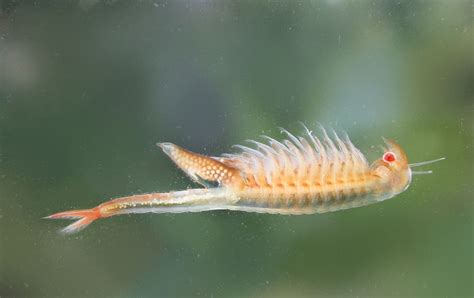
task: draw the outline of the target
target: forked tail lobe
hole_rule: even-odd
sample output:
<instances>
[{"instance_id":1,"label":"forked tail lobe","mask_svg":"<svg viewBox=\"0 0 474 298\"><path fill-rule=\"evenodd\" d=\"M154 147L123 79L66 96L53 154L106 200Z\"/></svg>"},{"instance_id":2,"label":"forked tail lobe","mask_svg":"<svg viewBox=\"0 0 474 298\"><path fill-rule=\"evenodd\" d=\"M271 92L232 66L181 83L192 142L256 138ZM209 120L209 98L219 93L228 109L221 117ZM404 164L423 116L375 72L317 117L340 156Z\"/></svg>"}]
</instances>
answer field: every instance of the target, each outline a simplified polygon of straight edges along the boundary
<instances>
[{"instance_id":1,"label":"forked tail lobe","mask_svg":"<svg viewBox=\"0 0 474 298\"><path fill-rule=\"evenodd\" d=\"M47 219L79 219L61 230L61 233L66 234L70 234L75 233L85 228L95 220L101 218L101 214L98 206L94 208L90 209L77 210L73 210L56 213L52 215L45 217Z\"/></svg>"}]
</instances>

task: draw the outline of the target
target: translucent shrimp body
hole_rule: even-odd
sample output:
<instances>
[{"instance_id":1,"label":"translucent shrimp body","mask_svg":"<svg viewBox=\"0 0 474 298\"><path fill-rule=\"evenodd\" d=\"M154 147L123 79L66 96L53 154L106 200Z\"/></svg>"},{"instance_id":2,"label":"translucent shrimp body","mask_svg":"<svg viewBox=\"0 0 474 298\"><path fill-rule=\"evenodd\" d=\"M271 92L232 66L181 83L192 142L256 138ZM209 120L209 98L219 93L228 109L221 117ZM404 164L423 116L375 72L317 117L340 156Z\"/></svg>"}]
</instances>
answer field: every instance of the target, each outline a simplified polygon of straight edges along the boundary
<instances>
[{"instance_id":1,"label":"translucent shrimp body","mask_svg":"<svg viewBox=\"0 0 474 298\"><path fill-rule=\"evenodd\" d=\"M194 181L204 186L204 188L165 193L155 193L131 196L111 200L91 209L67 211L51 215L46 218L71 218L79 220L65 228L62 232L69 233L78 231L97 219L122 214L151 212L163 213L199 212L213 210L227 210L279 214L305 214L329 212L363 206L389 199L407 189L411 181L412 173L406 154L398 144L390 140L384 140L386 144L384 155L369 165L365 157L352 143L346 134L341 139L334 131L331 138L321 126L321 138L316 137L305 127L305 137L295 136L282 128L288 139L280 141L264 136L265 142L249 141L253 147L237 145L241 152L230 154L224 154L220 157L210 157L194 153L170 143L158 143L164 152ZM438 161L434 161L412 164L413 167Z\"/></svg>"}]
</instances>

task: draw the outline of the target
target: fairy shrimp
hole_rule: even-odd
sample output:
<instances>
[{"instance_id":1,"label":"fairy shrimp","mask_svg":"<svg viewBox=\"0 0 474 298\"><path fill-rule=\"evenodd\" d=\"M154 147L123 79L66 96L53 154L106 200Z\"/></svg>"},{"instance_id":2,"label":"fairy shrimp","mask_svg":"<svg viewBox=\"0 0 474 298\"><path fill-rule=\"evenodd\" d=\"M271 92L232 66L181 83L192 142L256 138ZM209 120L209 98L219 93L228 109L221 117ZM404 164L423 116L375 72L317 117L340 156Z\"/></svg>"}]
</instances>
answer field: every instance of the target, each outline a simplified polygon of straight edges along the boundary
<instances>
[{"instance_id":1,"label":"fairy shrimp","mask_svg":"<svg viewBox=\"0 0 474 298\"><path fill-rule=\"evenodd\" d=\"M48 216L49 219L78 219L63 229L63 233L74 233L84 228L95 220L122 214L141 213L169 213L198 212L214 210L225 210L292 215L323 213L364 206L389 199L407 189L414 174L428 174L432 171L412 171L415 167L433 163L445 158L410 164L402 147L392 140L384 139L385 144L383 156L369 165L363 154L353 144L346 133L341 139L333 130L331 138L321 125L321 137L317 137L303 125L305 132L304 136L296 136L284 129L280 129L288 138L280 141L263 135L265 142L249 141L253 146L234 145L240 150L236 153L223 155L219 157L206 156L192 152L171 143L157 143L171 160L195 182L201 184L204 188L200 188L164 193L150 193L117 198L103 203L92 209L65 211Z\"/></svg>"}]
</instances>

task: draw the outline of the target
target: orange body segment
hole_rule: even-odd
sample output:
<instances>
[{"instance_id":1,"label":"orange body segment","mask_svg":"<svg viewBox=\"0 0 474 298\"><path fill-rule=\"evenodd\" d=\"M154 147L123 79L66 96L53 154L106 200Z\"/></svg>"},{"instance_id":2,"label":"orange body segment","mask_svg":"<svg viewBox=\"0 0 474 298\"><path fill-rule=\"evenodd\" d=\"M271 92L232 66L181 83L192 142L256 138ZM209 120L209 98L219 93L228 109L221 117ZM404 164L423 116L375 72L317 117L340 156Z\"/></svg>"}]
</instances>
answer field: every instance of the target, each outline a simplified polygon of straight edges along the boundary
<instances>
[{"instance_id":1,"label":"orange body segment","mask_svg":"<svg viewBox=\"0 0 474 298\"><path fill-rule=\"evenodd\" d=\"M219 160L189 151L174 144L170 143L160 143L158 144L177 166L192 178L196 182L203 184L207 181L212 182L217 182L220 184L228 184L237 180L239 180L238 171L234 168L223 163L223 159Z\"/></svg>"}]
</instances>

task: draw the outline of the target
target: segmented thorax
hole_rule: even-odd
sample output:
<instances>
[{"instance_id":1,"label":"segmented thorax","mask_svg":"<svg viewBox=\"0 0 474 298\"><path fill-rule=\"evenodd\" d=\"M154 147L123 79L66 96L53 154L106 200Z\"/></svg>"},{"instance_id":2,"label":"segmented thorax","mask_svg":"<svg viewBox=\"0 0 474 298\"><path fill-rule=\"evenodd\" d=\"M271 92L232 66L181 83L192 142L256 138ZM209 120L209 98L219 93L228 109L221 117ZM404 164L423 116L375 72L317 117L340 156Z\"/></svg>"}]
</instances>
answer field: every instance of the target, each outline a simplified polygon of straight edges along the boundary
<instances>
[{"instance_id":1,"label":"segmented thorax","mask_svg":"<svg viewBox=\"0 0 474 298\"><path fill-rule=\"evenodd\" d=\"M237 145L241 152L237 154L226 154L224 163L239 170L242 180L239 184L228 185L239 188L243 195L264 198L325 199L336 198L361 195L370 191L371 176L369 172L369 166L364 156L352 143L346 134L342 139L335 133L332 139L322 127L322 138L316 137L307 129L305 137L296 136L283 129L281 130L289 137L281 142L266 136L267 144L254 141L249 141L255 144L255 148Z\"/></svg>"},{"instance_id":2,"label":"segmented thorax","mask_svg":"<svg viewBox=\"0 0 474 298\"><path fill-rule=\"evenodd\" d=\"M280 142L265 135L266 143L249 141L254 144L253 148L239 145L234 146L241 149L239 153L231 154L225 154L220 157L210 157L194 153L170 143L163 143L159 144L177 165L195 181L207 187L211 186L214 181L221 187L227 188L240 199L239 204L272 208L289 211L288 213L313 212L322 212L353 207L367 204L375 199L371 193L378 187L376 177L372 175L368 164L364 156L352 143L346 134L341 139L334 131L332 139L321 126L322 135L321 139L315 136L307 129L304 137L294 135L283 129L288 138Z\"/></svg>"}]
</instances>

